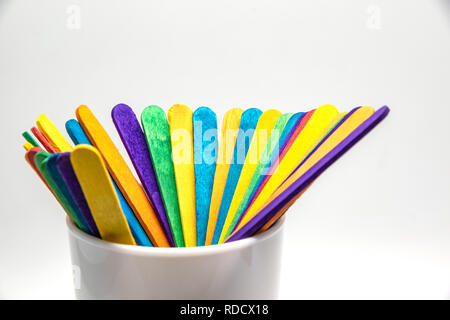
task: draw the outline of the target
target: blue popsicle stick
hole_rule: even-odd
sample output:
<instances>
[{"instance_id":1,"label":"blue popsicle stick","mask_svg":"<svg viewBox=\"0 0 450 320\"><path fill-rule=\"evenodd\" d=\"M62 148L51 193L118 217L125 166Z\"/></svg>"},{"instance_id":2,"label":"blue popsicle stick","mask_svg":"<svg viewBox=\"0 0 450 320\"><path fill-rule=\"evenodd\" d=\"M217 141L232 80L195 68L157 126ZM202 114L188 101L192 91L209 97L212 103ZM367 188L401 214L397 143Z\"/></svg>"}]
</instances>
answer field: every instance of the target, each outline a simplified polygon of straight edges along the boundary
<instances>
[{"instance_id":1,"label":"blue popsicle stick","mask_svg":"<svg viewBox=\"0 0 450 320\"><path fill-rule=\"evenodd\" d=\"M204 246L206 238L206 231L208 222L209 212L214 179L217 157L217 150L218 146L217 135L217 118L215 113L210 109L206 107L199 107L193 114L193 137L194 159L195 181L196 205L197 246Z\"/></svg>"},{"instance_id":2,"label":"blue popsicle stick","mask_svg":"<svg viewBox=\"0 0 450 320\"><path fill-rule=\"evenodd\" d=\"M255 108L251 108L242 113L238 134L235 145L232 162L230 166L220 207L212 241L212 244L217 244L220 238L224 223L239 179L245 160L253 135L253 134L262 111Z\"/></svg>"},{"instance_id":3,"label":"blue popsicle stick","mask_svg":"<svg viewBox=\"0 0 450 320\"><path fill-rule=\"evenodd\" d=\"M138 245L145 246L153 246L147 235L143 229L131 208L128 204L122 193L113 179L111 179L113 185L118 197L122 210L128 222L130 229L135 240ZM83 144L92 145L89 139L82 128L80 124L76 120L72 119L66 123L66 129L68 133L75 145Z\"/></svg>"},{"instance_id":4,"label":"blue popsicle stick","mask_svg":"<svg viewBox=\"0 0 450 320\"><path fill-rule=\"evenodd\" d=\"M284 150L289 142L290 138L299 124L306 113L302 112L298 112L291 116L282 132L280 136L279 143L280 147L273 150L269 160L262 171L260 176L244 208L244 213L247 208L249 204L253 201L255 195L265 178L267 174L276 161L278 161L280 155Z\"/></svg>"}]
</instances>

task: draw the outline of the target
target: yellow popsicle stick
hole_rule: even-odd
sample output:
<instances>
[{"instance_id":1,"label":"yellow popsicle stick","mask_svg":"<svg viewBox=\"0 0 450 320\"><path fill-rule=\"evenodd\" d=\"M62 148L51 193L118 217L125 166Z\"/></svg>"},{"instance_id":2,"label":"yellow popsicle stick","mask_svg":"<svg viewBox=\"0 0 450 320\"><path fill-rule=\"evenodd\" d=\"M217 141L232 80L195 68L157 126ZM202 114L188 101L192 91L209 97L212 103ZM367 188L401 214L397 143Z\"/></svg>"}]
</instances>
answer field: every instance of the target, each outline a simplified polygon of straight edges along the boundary
<instances>
[{"instance_id":1,"label":"yellow popsicle stick","mask_svg":"<svg viewBox=\"0 0 450 320\"><path fill-rule=\"evenodd\" d=\"M80 184L91 212L99 231L101 238L108 241L123 244L136 245L130 229L121 208L119 201L108 172L100 154L94 147L86 145L80 145L75 148L71 155L71 160L73 168Z\"/></svg>"},{"instance_id":2,"label":"yellow popsicle stick","mask_svg":"<svg viewBox=\"0 0 450 320\"><path fill-rule=\"evenodd\" d=\"M270 196L283 182L301 162L306 156L313 146L313 144L326 134L325 130L336 117L339 113L337 109L331 105L323 105L315 110L315 111L295 140L283 159L268 180L266 184L242 218L236 229L240 228L244 224L250 220L257 213L259 209L267 200Z\"/></svg>"},{"instance_id":3,"label":"yellow popsicle stick","mask_svg":"<svg viewBox=\"0 0 450 320\"><path fill-rule=\"evenodd\" d=\"M196 218L195 185L194 157L193 150L193 126L192 119L193 111L188 107L181 104L176 104L169 109L168 114L168 119L170 130L172 150L172 154L179 205L185 243L186 247L194 247L197 245L196 236Z\"/></svg>"},{"instance_id":4,"label":"yellow popsicle stick","mask_svg":"<svg viewBox=\"0 0 450 320\"><path fill-rule=\"evenodd\" d=\"M243 166L233 197L233 198L226 217L219 241L219 244L224 242L227 233L236 212L243 198L263 153L272 130L276 122L282 114L280 111L272 109L263 113L259 119Z\"/></svg>"},{"instance_id":5,"label":"yellow popsicle stick","mask_svg":"<svg viewBox=\"0 0 450 320\"><path fill-rule=\"evenodd\" d=\"M87 106L83 105L76 110L77 118L89 139L98 150L103 157L110 173L142 226L153 245L160 247L169 247L169 243L164 233L157 217L142 187L138 182L112 140L95 116Z\"/></svg>"},{"instance_id":6,"label":"yellow popsicle stick","mask_svg":"<svg viewBox=\"0 0 450 320\"><path fill-rule=\"evenodd\" d=\"M226 182L231 161L233 156L233 152L237 138L241 117L243 110L239 108L233 108L226 112L223 119L221 135L219 142L218 154L212 194L209 215L205 245L211 245L222 197Z\"/></svg>"},{"instance_id":7,"label":"yellow popsicle stick","mask_svg":"<svg viewBox=\"0 0 450 320\"><path fill-rule=\"evenodd\" d=\"M333 128L340 120L348 114L348 112L341 112L334 118L324 130L323 132L311 146L307 153L308 156L312 151Z\"/></svg>"},{"instance_id":8,"label":"yellow popsicle stick","mask_svg":"<svg viewBox=\"0 0 450 320\"><path fill-rule=\"evenodd\" d=\"M40 115L37 120L37 126L39 130L42 134L48 141L55 150L57 152L70 152L74 149L72 147L62 134L56 127L49 119L46 115Z\"/></svg>"},{"instance_id":9,"label":"yellow popsicle stick","mask_svg":"<svg viewBox=\"0 0 450 320\"><path fill-rule=\"evenodd\" d=\"M333 132L303 164L272 194L260 209L269 203L289 187L294 182L298 179L315 164L341 142L362 123L370 117L374 112L374 108L367 106L358 109ZM281 210L276 216L271 219L271 223L275 222L283 213ZM234 231L236 232L241 226L240 226ZM269 226L264 226L266 230Z\"/></svg>"},{"instance_id":10,"label":"yellow popsicle stick","mask_svg":"<svg viewBox=\"0 0 450 320\"><path fill-rule=\"evenodd\" d=\"M23 146L26 151L27 151L33 148L34 146L30 143L28 142L23 145Z\"/></svg>"}]
</instances>

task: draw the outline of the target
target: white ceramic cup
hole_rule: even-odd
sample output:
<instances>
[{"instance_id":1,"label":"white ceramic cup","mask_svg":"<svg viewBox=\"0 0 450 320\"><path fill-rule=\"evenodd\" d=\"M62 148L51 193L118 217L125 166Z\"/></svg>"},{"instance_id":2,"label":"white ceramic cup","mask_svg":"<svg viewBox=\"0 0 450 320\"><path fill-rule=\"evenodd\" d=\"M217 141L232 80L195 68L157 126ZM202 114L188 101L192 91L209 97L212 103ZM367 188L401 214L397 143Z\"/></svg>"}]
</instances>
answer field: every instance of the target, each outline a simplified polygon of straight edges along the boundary
<instances>
[{"instance_id":1,"label":"white ceramic cup","mask_svg":"<svg viewBox=\"0 0 450 320\"><path fill-rule=\"evenodd\" d=\"M230 243L212 246L189 248L154 248L124 245L107 242L89 235L76 228L71 221L67 219L76 297L80 299L203 299L277 299L279 288L284 217L271 228L258 235Z\"/></svg>"}]
</instances>

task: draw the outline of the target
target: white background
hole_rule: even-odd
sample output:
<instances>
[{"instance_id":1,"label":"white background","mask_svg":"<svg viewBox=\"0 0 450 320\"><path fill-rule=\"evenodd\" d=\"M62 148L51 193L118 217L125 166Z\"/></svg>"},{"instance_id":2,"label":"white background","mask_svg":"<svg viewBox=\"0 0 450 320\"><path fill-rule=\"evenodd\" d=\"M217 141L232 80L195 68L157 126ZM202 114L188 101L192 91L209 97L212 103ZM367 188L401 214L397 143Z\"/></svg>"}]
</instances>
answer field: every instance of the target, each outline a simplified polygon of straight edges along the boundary
<instances>
[{"instance_id":1,"label":"white background","mask_svg":"<svg viewBox=\"0 0 450 320\"><path fill-rule=\"evenodd\" d=\"M74 109L82 103L90 106L117 142L118 138L110 119L110 110L116 103L125 102L139 112L152 103L167 109L175 103L184 103L194 108L205 105L214 109L220 117L230 107L277 108L284 112L304 111L330 102L345 111L359 105L390 106L392 111L387 119L323 175L317 181L289 212L286 231L280 298L450 298L450 155L449 151L450 1L261 1L128 1L0 1L0 96L1 120L0 298L73 298L71 269L64 215L58 205L24 161L22 131L29 129L39 114L46 113L62 130L65 121L74 115ZM73 18L80 9L80 24Z\"/></svg>"}]
</instances>

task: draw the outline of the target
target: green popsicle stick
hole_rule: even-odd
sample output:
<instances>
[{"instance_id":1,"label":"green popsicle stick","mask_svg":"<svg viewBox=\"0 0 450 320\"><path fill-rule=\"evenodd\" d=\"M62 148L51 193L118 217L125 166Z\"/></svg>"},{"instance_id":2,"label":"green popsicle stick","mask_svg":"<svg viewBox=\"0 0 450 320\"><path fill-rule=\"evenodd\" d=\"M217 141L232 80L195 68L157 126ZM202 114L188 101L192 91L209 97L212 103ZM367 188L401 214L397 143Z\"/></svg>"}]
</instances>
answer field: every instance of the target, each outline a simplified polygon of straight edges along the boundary
<instances>
[{"instance_id":1,"label":"green popsicle stick","mask_svg":"<svg viewBox=\"0 0 450 320\"><path fill-rule=\"evenodd\" d=\"M83 231L83 227L78 219L75 213L72 209L69 203L61 191L58 187L56 183L52 178L50 174L47 170L47 164L48 160L51 155L47 152L39 152L34 156L34 161L38 169L61 204L74 223Z\"/></svg>"},{"instance_id":2,"label":"green popsicle stick","mask_svg":"<svg viewBox=\"0 0 450 320\"><path fill-rule=\"evenodd\" d=\"M30 143L35 147L40 147L40 146L37 141L33 138L29 132L25 131L22 135L25 139L26 141Z\"/></svg>"},{"instance_id":3,"label":"green popsicle stick","mask_svg":"<svg viewBox=\"0 0 450 320\"><path fill-rule=\"evenodd\" d=\"M164 111L159 106L149 106L143 112L141 116L141 120L150 153L162 199L166 210L170 227L176 247L183 247L185 246L182 228L175 176L172 158L171 142L169 125Z\"/></svg>"}]
</instances>

